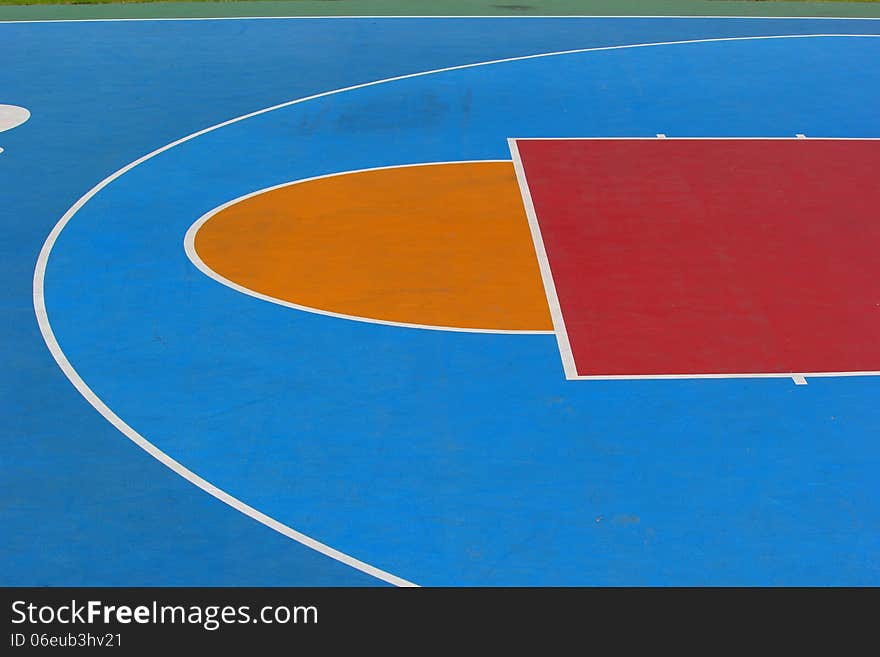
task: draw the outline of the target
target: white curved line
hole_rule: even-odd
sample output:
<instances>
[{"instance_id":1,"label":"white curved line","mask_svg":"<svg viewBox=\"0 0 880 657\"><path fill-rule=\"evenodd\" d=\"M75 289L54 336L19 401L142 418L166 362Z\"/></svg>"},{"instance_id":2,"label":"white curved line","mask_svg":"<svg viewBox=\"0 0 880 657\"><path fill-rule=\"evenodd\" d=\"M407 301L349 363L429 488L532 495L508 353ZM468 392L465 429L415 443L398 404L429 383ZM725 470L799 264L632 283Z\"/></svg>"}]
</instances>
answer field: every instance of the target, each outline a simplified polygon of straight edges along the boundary
<instances>
[{"instance_id":1,"label":"white curved line","mask_svg":"<svg viewBox=\"0 0 880 657\"><path fill-rule=\"evenodd\" d=\"M748 40L831 37L876 37L880 35L864 35L816 34L718 38L598 47L522 56L455 66L383 79L317 94L279 104L225 121L183 137L137 159L102 180L79 199L59 220L49 234L39 254L34 272L33 297L36 318L45 343L62 371L81 395L116 428L133 442L177 474L226 504L266 526L325 555L379 579L400 586L416 586L413 583L386 572L343 553L291 528L248 505L215 486L163 452L121 419L91 390L66 357L51 327L45 303L44 290L45 274L50 254L59 236L69 222L86 203L109 184L140 164L176 146L223 127L269 112L315 99L390 82L445 72L516 61L587 52L684 44Z\"/></svg>"},{"instance_id":2,"label":"white curved line","mask_svg":"<svg viewBox=\"0 0 880 657\"><path fill-rule=\"evenodd\" d=\"M553 335L553 330L513 330L459 327L421 324L394 321L335 312L295 303L273 297L244 286L221 275L203 261L195 248L195 236L203 225L215 215L231 206L250 198L279 189L313 181L352 174L412 167L439 166L450 164L491 163L511 163L511 160L466 160L462 161L427 162L376 167L333 173L292 181L265 188L240 196L213 209L194 222L187 231L184 238L184 249L188 258L202 273L225 286L243 294L284 307L319 315L365 323L415 329L452 332L490 334L539 335Z\"/></svg>"}]
</instances>

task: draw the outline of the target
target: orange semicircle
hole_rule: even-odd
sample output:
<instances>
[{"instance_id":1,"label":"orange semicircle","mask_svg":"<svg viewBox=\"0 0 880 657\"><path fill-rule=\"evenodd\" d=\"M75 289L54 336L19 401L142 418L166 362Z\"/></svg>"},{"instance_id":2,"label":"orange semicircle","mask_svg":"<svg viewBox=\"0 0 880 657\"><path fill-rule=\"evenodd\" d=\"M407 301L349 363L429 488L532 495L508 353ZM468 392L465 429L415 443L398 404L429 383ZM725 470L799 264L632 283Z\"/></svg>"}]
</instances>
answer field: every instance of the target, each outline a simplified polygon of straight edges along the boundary
<instances>
[{"instance_id":1,"label":"orange semicircle","mask_svg":"<svg viewBox=\"0 0 880 657\"><path fill-rule=\"evenodd\" d=\"M551 331L552 325L530 233L512 163L508 162L470 162L386 168L331 176L283 186L244 199L217 212L200 227L194 238L195 251L208 268L234 283L271 298L324 311L380 321L453 328L511 331Z\"/></svg>"}]
</instances>

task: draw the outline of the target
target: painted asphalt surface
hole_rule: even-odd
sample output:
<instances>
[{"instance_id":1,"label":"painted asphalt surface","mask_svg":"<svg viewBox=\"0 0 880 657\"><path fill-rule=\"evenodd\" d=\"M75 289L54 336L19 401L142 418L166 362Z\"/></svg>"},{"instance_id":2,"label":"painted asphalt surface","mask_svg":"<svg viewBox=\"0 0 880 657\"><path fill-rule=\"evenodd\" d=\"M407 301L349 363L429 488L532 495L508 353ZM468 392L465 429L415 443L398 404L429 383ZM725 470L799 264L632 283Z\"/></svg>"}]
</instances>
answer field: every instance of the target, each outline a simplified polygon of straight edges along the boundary
<instances>
[{"instance_id":1,"label":"painted asphalt surface","mask_svg":"<svg viewBox=\"0 0 880 657\"><path fill-rule=\"evenodd\" d=\"M195 219L231 198L289 180L371 166L507 156L508 136L764 135L880 136L876 116L878 39L824 37L702 43L582 53L459 70L361 89L279 109L209 133L152 158L107 186L76 214L54 247L46 273L46 308L58 341L77 371L110 408L155 445L222 489L286 524L386 571L420 584L834 584L877 583L877 427L877 379L812 381L805 389L784 381L565 382L553 336L482 336L371 326L292 311L241 295L203 276L185 257L182 237ZM0 54L16 64L0 72L7 101L31 109L29 124L4 134L0 170L10 189L2 214L8 240L5 345L17 380L6 381L7 435L2 497L13 541L3 548L8 584L359 584L373 581L261 526L194 488L124 439L73 391L45 349L29 310L34 256L57 218L92 185L138 157L196 130L276 103L396 75L520 55L612 45L754 35L880 32L870 21L540 20L507 21L446 19L140 23L1 26Z\"/></svg>"}]
</instances>

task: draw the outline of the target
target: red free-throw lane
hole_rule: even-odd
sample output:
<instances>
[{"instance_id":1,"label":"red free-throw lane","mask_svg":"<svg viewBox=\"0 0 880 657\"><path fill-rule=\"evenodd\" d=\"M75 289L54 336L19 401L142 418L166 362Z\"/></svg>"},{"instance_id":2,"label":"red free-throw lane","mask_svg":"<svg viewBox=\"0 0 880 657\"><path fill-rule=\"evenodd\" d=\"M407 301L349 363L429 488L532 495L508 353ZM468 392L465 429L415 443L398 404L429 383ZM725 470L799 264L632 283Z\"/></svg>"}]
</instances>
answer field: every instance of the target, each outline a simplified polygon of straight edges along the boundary
<instances>
[{"instance_id":1,"label":"red free-throw lane","mask_svg":"<svg viewBox=\"0 0 880 657\"><path fill-rule=\"evenodd\" d=\"M578 375L785 373L880 371L880 141L860 140L526 140L517 142L557 291Z\"/></svg>"}]
</instances>

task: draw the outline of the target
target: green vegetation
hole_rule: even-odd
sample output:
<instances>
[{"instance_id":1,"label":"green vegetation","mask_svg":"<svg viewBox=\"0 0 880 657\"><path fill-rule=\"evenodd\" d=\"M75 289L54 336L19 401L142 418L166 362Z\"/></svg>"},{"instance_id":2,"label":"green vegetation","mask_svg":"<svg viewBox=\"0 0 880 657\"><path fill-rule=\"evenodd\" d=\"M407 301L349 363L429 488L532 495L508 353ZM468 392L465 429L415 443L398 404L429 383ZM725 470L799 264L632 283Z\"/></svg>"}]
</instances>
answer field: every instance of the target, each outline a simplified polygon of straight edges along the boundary
<instances>
[{"instance_id":1,"label":"green vegetation","mask_svg":"<svg viewBox=\"0 0 880 657\"><path fill-rule=\"evenodd\" d=\"M429 7L410 7L405 0L390 2L364 0L360 1L344 0L188 0L181 2L174 0L0 0L0 5L22 6L37 5L74 5L172 3L178 4L211 3L236 4L249 3L266 4L271 3L293 7L300 6L305 11L310 11L315 6L325 5L329 2L342 2L347 6L367 9L371 4L384 12L389 5L411 13L426 14ZM434 2L423 1L423 5L431 7L461 7L460 11L464 11L469 6L473 8L472 14L480 7L493 7L501 13L529 12L535 9L558 7L562 10L569 8L588 7L595 5L603 9L609 4L605 2L577 1L573 2L546 0L534 0L529 4L523 3L483 2L478 1L464 3L451 1L438 0ZM727 2L716 0L708 0L727 5L751 2L796 2L803 5L820 5L831 2L862 3L880 2L880 0L820 0L816 2L804 2L800 0L731 0ZM612 4L626 6L636 4L645 6L658 5L676 5L682 7L689 5L706 5L706 0L653 3L649 0L636 3L621 2Z\"/></svg>"},{"instance_id":2,"label":"green vegetation","mask_svg":"<svg viewBox=\"0 0 880 657\"><path fill-rule=\"evenodd\" d=\"M354 15L697 15L880 17L880 0L828 0L817 2L806 2L798 0L376 0L263 0L219 2L215 0L190 0L186 2L170 2L162 0L140 0L133 2L114 0L0 0L0 20L29 20L75 18L132 18L179 17Z\"/></svg>"}]
</instances>

